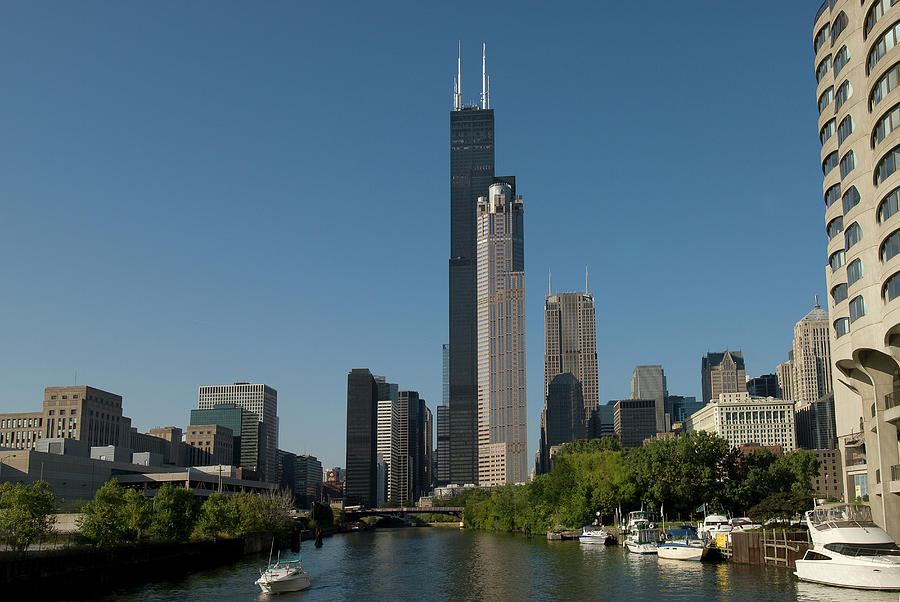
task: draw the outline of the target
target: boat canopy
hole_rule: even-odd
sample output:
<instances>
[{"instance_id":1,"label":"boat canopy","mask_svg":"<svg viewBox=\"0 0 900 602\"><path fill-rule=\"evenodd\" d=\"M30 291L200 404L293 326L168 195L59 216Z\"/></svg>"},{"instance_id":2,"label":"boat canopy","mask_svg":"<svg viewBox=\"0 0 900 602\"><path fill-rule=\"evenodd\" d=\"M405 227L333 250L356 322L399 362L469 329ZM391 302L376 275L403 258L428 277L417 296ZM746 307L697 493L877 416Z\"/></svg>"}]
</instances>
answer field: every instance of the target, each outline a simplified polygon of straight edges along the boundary
<instances>
[{"instance_id":1,"label":"boat canopy","mask_svg":"<svg viewBox=\"0 0 900 602\"><path fill-rule=\"evenodd\" d=\"M833 505L820 506L809 512L809 518L812 523L817 524L829 522L842 522L872 523L871 509L868 505L858 504L835 504Z\"/></svg>"}]
</instances>

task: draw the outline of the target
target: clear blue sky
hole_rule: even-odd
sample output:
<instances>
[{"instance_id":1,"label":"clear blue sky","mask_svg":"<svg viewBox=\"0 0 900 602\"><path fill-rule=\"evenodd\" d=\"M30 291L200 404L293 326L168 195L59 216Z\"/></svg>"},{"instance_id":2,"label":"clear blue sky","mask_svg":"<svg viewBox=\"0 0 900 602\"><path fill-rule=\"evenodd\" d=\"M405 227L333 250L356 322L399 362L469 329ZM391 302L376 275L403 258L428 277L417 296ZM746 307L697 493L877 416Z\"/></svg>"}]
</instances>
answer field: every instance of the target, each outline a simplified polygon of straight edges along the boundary
<instances>
[{"instance_id":1,"label":"clear blue sky","mask_svg":"<svg viewBox=\"0 0 900 602\"><path fill-rule=\"evenodd\" d=\"M43 387L78 382L122 394L135 426L186 425L200 385L246 380L268 383L278 389L282 449L317 455L326 466L344 465L346 373L363 366L425 396L431 409L441 401L441 344L447 340L447 260L449 252L448 117L458 38L463 42L463 96L473 102L480 90L480 47L486 40L496 120L496 171L515 175L525 201L529 450L537 449L543 373L543 304L549 268L557 291L582 289L586 264L596 302L601 401L625 397L634 365L661 363L672 393L700 396L700 357L708 350L743 349L749 375L769 373L788 356L793 326L824 293L825 240L812 47L812 21L819 1L526 3L219 2L5 2L0 12L0 412L39 409Z\"/></svg>"}]
</instances>

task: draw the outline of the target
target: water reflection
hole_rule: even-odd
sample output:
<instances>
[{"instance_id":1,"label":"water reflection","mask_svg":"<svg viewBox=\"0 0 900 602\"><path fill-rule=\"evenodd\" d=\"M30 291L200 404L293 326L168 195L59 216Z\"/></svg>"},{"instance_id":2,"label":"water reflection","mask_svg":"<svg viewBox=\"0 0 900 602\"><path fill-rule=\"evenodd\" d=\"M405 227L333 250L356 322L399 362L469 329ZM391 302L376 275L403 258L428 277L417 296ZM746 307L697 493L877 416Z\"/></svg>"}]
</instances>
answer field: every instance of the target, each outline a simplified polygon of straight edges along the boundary
<instances>
[{"instance_id":1,"label":"water reflection","mask_svg":"<svg viewBox=\"0 0 900 602\"><path fill-rule=\"evenodd\" d=\"M402 529L337 536L327 539L322 549L304 545L302 556L304 567L313 579L310 590L269 597L261 594L254 582L260 568L266 564L266 555L219 569L171 578L167 581L112 592L105 600L264 600L268 601L363 600L539 600L654 599L778 601L798 600L832 600L837 602L897 600L897 593L862 592L798 582L791 572L782 568L720 563L677 561L630 553L617 546L608 547L570 542L548 542L544 539L439 529Z\"/></svg>"}]
</instances>

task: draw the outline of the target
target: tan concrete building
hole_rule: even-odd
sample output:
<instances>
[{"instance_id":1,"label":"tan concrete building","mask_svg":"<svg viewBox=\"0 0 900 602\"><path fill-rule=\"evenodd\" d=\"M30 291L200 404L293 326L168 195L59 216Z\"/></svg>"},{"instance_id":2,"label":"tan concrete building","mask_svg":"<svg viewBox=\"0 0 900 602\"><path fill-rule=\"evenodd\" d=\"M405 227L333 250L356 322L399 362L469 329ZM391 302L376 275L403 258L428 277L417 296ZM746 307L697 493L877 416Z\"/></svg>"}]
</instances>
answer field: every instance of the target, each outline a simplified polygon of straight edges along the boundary
<instances>
[{"instance_id":1,"label":"tan concrete building","mask_svg":"<svg viewBox=\"0 0 900 602\"><path fill-rule=\"evenodd\" d=\"M817 300L814 309L795 324L791 363L792 372L791 387L791 396L784 398L799 402L812 402L830 394L832 390L830 340L829 334L830 326L828 312L820 307Z\"/></svg>"},{"instance_id":2,"label":"tan concrete building","mask_svg":"<svg viewBox=\"0 0 900 602\"><path fill-rule=\"evenodd\" d=\"M476 270L478 445L478 484L485 485L525 482L527 477L525 326L523 200L512 193L511 187L505 182L492 184L487 197L478 197L476 228L477 266Z\"/></svg>"},{"instance_id":3,"label":"tan concrete building","mask_svg":"<svg viewBox=\"0 0 900 602\"><path fill-rule=\"evenodd\" d=\"M795 414L793 402L771 398L751 398L748 392L741 393L721 393L718 401L711 402L685 420L685 430L707 431L727 440L731 445L737 447L750 442L764 446L781 446L785 453L797 449L795 430Z\"/></svg>"},{"instance_id":4,"label":"tan concrete building","mask_svg":"<svg viewBox=\"0 0 900 602\"><path fill-rule=\"evenodd\" d=\"M571 373L580 382L586 417L599 406L595 311L593 296L585 292L566 292L553 294L549 293L545 300L544 324L545 328L544 393L545 401L549 392L549 384L557 376L564 373Z\"/></svg>"},{"instance_id":5,"label":"tan concrete building","mask_svg":"<svg viewBox=\"0 0 900 602\"><path fill-rule=\"evenodd\" d=\"M895 540L900 539L900 446L897 439L900 422L900 280L900 88L900 5L886 0L867 1L839 0L823 4L815 16L809 40L815 57L811 65L817 81L816 94L819 116L817 128L822 146L820 157L823 173L824 224L827 236L825 273L829 294L829 314L836 425L844 464L844 488L849 497L867 497L875 519Z\"/></svg>"},{"instance_id":6,"label":"tan concrete building","mask_svg":"<svg viewBox=\"0 0 900 602\"><path fill-rule=\"evenodd\" d=\"M47 387L44 391L43 408L41 412L33 412L0 414L0 446L16 449L34 449L39 438L69 438L82 441L92 446L116 445L129 448L130 442L131 420L122 415L122 396L87 386L69 386L65 387Z\"/></svg>"},{"instance_id":7,"label":"tan concrete building","mask_svg":"<svg viewBox=\"0 0 900 602\"><path fill-rule=\"evenodd\" d=\"M702 358L701 365L702 392L704 404L719 399L720 393L746 392L746 373L743 355L740 351L731 351L727 350L721 353L708 353Z\"/></svg>"},{"instance_id":8,"label":"tan concrete building","mask_svg":"<svg viewBox=\"0 0 900 602\"><path fill-rule=\"evenodd\" d=\"M185 436L185 442L190 448L189 464L192 466L229 465L233 464L233 447L234 435L231 428L213 424L211 425L192 425L188 427Z\"/></svg>"}]
</instances>

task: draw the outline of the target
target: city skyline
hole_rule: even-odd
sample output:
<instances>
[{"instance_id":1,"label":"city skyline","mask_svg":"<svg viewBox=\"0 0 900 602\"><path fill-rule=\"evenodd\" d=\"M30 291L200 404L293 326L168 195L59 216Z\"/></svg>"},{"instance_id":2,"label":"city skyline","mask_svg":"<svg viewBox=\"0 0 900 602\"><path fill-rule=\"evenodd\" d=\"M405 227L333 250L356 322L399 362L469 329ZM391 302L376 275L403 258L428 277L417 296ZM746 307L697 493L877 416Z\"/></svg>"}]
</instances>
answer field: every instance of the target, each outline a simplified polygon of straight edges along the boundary
<instances>
[{"instance_id":1,"label":"city skyline","mask_svg":"<svg viewBox=\"0 0 900 602\"><path fill-rule=\"evenodd\" d=\"M318 455L326 466L342 465L347 371L361 365L419 392L435 407L441 396L440 344L447 340L447 251L446 118L458 39L462 37L463 101L477 101L480 43L487 41L497 119L498 173L516 172L532 203L526 233L531 274L552 270L560 290L578 290L587 263L597 304L599 401L624 398L635 364L662 364L672 393L700 396L695 363L707 351L740 347L752 376L772 372L791 343L790 326L816 293L825 298L822 219L818 147L809 53L810 6L760 2L751 7L726 7L710 2L688 9L661 4L650 20L636 6L582 7L585 22L644 22L641 39L663 39L675 24L685 35L684 56L704 60L718 77L693 81L662 72L658 87L645 85L649 60L663 48L652 41L629 61L607 61L578 23L572 36L570 19L522 6L514 27L499 8L480 7L483 21L499 28L473 28L465 6L443 7L438 26L401 37L402 27L425 10L413 5L397 24L371 7L361 7L349 24L338 8L279 5L253 10L224 2L214 12L197 7L158 8L105 5L104 15L74 7L12 6L0 27L9 92L0 101L5 175L0 181L5 281L12 284L1 306L10 320L0 352L4 378L0 409L8 412L32 409L46 387L81 382L122 394L138 429L184 423L199 385L265 381L278 390L281 448ZM542 286L527 287L528 394L542 398ZM724 290L739 290L749 273L775 265L771 306L757 319L731 321L758 304L758 293L717 303ZM563 198L572 173L598 173L604 187ZM764 24L769 29L774 59L744 57ZM766 186L735 186L760 156L767 156ZM762 81L785 93L777 111L755 99ZM537 448L540 404L532 403L528 413L529 458ZM341 182L367 192L342 196L341 220L335 220L334 188ZM662 262L645 240L679 241ZM609 31L610 48L633 45L624 32ZM622 274L640 274L649 286L622 287ZM513 35L535 35L531 48L503 42ZM393 233L418 228L418 247ZM603 65L584 74L574 55ZM759 232L792 243L760 245ZM351 42L325 52L338 31ZM412 282L417 294L403 298L395 290ZM628 93L605 94L610 77ZM580 220L558 208L577 203ZM359 94L388 87L404 94ZM671 291L663 304L649 290ZM645 343L651 335L663 338L651 351ZM713 251L728 244L728 263ZM388 349L386 342L403 338L406 344ZM732 22L727 35L713 23Z\"/></svg>"}]
</instances>

